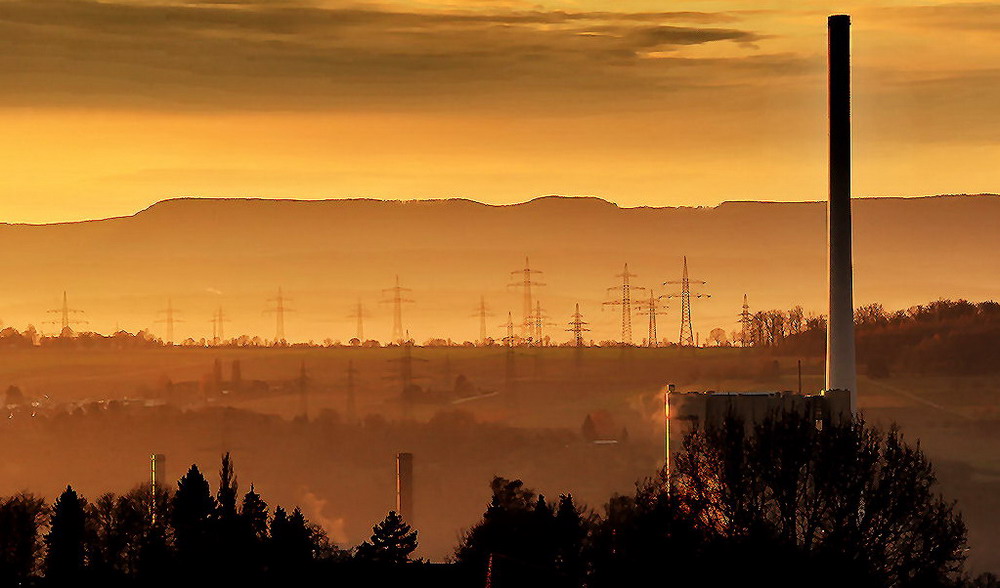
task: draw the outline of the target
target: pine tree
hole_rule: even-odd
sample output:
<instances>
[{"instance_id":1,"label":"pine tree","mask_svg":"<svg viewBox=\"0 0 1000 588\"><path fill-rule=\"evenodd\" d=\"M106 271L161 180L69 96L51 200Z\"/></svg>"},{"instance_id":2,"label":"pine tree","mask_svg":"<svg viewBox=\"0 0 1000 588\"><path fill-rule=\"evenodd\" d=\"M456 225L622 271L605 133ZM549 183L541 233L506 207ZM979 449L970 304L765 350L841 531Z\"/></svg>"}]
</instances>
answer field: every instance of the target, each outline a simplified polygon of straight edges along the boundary
<instances>
[{"instance_id":1,"label":"pine tree","mask_svg":"<svg viewBox=\"0 0 1000 588\"><path fill-rule=\"evenodd\" d=\"M170 521L174 529L174 535L177 554L182 564L200 566L207 560L212 534L212 525L215 519L216 502L211 495L209 484L196 465L192 465L188 472L178 481L178 488L171 502Z\"/></svg>"},{"instance_id":2,"label":"pine tree","mask_svg":"<svg viewBox=\"0 0 1000 588\"><path fill-rule=\"evenodd\" d=\"M53 506L49 532L45 538L48 551L45 562L46 578L54 585L77 583L84 568L86 551L85 540L86 524L85 501L68 485Z\"/></svg>"},{"instance_id":3,"label":"pine tree","mask_svg":"<svg viewBox=\"0 0 1000 588\"><path fill-rule=\"evenodd\" d=\"M396 566L404 565L410 561L410 554L417 548L417 532L404 522L401 516L394 511L390 511L385 519L373 527L373 533L369 540L359 545L357 554L360 559L378 564Z\"/></svg>"},{"instance_id":4,"label":"pine tree","mask_svg":"<svg viewBox=\"0 0 1000 588\"><path fill-rule=\"evenodd\" d=\"M220 486L217 494L218 516L220 520L227 521L233 521L236 519L237 509L238 485L234 469L234 465L230 453L226 452L222 458L222 462L220 470Z\"/></svg>"},{"instance_id":5,"label":"pine tree","mask_svg":"<svg viewBox=\"0 0 1000 588\"><path fill-rule=\"evenodd\" d=\"M243 499L240 513L240 517L245 527L249 534L259 541L263 541L267 537L268 531L268 505L255 491L252 483L250 489L245 495Z\"/></svg>"}]
</instances>

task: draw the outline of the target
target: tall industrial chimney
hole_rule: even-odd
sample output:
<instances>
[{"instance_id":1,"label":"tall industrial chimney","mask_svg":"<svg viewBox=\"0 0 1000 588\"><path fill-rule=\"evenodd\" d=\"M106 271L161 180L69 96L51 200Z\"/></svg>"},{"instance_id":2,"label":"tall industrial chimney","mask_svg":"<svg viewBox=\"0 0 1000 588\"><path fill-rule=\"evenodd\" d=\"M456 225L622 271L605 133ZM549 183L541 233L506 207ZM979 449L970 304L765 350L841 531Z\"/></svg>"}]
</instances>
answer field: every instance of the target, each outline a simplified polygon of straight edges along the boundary
<instances>
[{"instance_id":1,"label":"tall industrial chimney","mask_svg":"<svg viewBox=\"0 0 1000 588\"><path fill-rule=\"evenodd\" d=\"M857 393L853 293L851 195L850 33L850 17L846 15L833 15L828 18L829 82L829 192L828 215L829 257L829 311L827 337L826 391L838 390L849 392L851 414L856 413Z\"/></svg>"},{"instance_id":2,"label":"tall industrial chimney","mask_svg":"<svg viewBox=\"0 0 1000 588\"><path fill-rule=\"evenodd\" d=\"M408 524L413 524L413 453L398 453L396 461L397 485L397 501L396 510Z\"/></svg>"}]
</instances>

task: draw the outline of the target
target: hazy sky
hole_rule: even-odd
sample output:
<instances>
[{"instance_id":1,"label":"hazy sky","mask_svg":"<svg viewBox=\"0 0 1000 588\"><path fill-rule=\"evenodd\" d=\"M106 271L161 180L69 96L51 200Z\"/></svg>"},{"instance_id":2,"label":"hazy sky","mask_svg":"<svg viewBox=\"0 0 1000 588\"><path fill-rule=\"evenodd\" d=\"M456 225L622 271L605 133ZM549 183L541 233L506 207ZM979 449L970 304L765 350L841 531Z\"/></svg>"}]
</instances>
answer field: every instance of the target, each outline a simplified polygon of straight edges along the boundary
<instances>
[{"instance_id":1,"label":"hazy sky","mask_svg":"<svg viewBox=\"0 0 1000 588\"><path fill-rule=\"evenodd\" d=\"M905 2L782 2L602 0L523 2L516 0L338 1L0 0L0 221L43 222L127 214L171 196L378 197L467 197L490 203L514 202L545 194L595 194L627 206L713 204L726 199L816 199L825 197L825 15L849 11L854 19L856 194L894 196L1000 190L1000 3Z\"/></svg>"}]
</instances>

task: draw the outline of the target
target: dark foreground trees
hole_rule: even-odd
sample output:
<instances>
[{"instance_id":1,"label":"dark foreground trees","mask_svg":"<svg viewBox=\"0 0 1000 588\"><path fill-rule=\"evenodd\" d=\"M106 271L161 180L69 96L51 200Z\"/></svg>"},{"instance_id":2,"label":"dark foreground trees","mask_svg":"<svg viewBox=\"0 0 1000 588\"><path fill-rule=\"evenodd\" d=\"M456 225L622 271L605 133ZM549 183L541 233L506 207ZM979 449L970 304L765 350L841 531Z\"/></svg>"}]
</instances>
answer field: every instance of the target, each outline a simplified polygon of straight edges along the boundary
<instances>
[{"instance_id":1,"label":"dark foreground trees","mask_svg":"<svg viewBox=\"0 0 1000 588\"><path fill-rule=\"evenodd\" d=\"M647 585L718 586L923 588L953 586L996 586L995 578L984 576L975 583L962 580L966 528L953 505L936 494L933 469L919 447L907 445L898 430L880 431L859 420L818 428L813 420L793 412L750 424L732 418L688 436L671 469L639 485L634 495L611 497L602 516L581 509L568 493L551 502L518 481L497 477L491 483L491 498L481 521L466 533L450 565L414 561L418 533L394 511L373 527L371 538L354 550L339 550L297 509L270 507L251 485L241 498L232 461L225 456L216 493L198 467L192 466L172 492L143 486L121 496L106 494L90 504L69 487L50 508L28 494L0 500L0 585L81 586L384 586L600 588Z\"/></svg>"},{"instance_id":2,"label":"dark foreground trees","mask_svg":"<svg viewBox=\"0 0 1000 588\"><path fill-rule=\"evenodd\" d=\"M785 552L800 554L803 560L826 562L826 569L843 570L855 577L854 583L891 587L945 585L956 578L964 560L966 529L954 506L935 493L933 468L919 446L909 446L895 427L885 433L858 420L818 429L813 420L795 412L769 418L751 427L734 418L690 436L676 462L670 485L681 510L715 542L771 545Z\"/></svg>"},{"instance_id":3,"label":"dark foreground trees","mask_svg":"<svg viewBox=\"0 0 1000 588\"><path fill-rule=\"evenodd\" d=\"M518 481L499 479L493 481L493 498L481 522L469 531L455 555L467 578L490 579L493 586L560 585L602 587L626 586L657 582L707 586L763 585L770 586L843 586L905 588L955 585L960 581L967 531L955 508L935 493L933 469L919 447L907 446L897 429L881 432L859 420L818 429L813 419L791 412L751 425L733 418L688 436L669 476L665 472L639 486L634 496L612 498L603 517L566 516L568 523L560 535L551 509Z\"/></svg>"}]
</instances>

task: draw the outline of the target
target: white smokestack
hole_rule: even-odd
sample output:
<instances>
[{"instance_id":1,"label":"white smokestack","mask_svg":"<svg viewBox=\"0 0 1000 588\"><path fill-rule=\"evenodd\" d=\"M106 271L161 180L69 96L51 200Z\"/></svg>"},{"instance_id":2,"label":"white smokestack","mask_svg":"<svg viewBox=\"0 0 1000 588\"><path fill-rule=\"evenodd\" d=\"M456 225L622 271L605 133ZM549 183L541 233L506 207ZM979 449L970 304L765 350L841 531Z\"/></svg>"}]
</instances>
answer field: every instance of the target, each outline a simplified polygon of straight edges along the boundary
<instances>
[{"instance_id":1,"label":"white smokestack","mask_svg":"<svg viewBox=\"0 0 1000 588\"><path fill-rule=\"evenodd\" d=\"M829 257L829 312L827 338L826 390L843 390L849 392L851 414L856 413L857 393L853 293L851 198L851 131L850 108L850 17L846 15L833 15L828 18L829 48L829 130L830 136L829 167L830 177L828 213Z\"/></svg>"}]
</instances>

